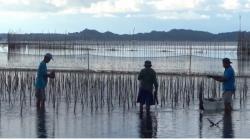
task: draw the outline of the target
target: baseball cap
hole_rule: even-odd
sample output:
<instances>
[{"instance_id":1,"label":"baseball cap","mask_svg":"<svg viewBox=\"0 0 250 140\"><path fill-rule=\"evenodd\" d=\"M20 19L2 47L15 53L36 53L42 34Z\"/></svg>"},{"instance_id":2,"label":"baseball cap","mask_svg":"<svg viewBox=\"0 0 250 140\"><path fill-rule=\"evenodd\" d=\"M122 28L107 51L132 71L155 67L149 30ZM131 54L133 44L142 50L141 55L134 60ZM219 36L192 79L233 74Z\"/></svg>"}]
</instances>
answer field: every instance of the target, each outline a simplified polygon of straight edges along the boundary
<instances>
[{"instance_id":1,"label":"baseball cap","mask_svg":"<svg viewBox=\"0 0 250 140\"><path fill-rule=\"evenodd\" d=\"M228 63L232 63L229 58L225 58L224 57L223 62Z\"/></svg>"},{"instance_id":2,"label":"baseball cap","mask_svg":"<svg viewBox=\"0 0 250 140\"><path fill-rule=\"evenodd\" d=\"M53 57L51 53L46 53L44 57L46 57L53 60Z\"/></svg>"}]
</instances>

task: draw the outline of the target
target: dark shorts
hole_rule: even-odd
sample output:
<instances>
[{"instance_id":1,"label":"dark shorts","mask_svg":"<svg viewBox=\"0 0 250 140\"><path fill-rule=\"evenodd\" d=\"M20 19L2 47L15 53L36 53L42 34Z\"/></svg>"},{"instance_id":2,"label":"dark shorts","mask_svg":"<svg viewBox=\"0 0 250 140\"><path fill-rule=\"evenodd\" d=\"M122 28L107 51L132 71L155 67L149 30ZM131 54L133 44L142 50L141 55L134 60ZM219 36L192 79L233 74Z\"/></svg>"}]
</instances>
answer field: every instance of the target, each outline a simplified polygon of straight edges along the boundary
<instances>
[{"instance_id":1,"label":"dark shorts","mask_svg":"<svg viewBox=\"0 0 250 140\"><path fill-rule=\"evenodd\" d=\"M45 89L36 89L36 91L35 95L38 100L45 100L46 99L45 96Z\"/></svg>"},{"instance_id":2,"label":"dark shorts","mask_svg":"<svg viewBox=\"0 0 250 140\"><path fill-rule=\"evenodd\" d=\"M148 105L154 105L154 102L153 93L146 90L140 88L139 91L139 93L137 99L137 103L139 103L143 105L145 104Z\"/></svg>"}]
</instances>

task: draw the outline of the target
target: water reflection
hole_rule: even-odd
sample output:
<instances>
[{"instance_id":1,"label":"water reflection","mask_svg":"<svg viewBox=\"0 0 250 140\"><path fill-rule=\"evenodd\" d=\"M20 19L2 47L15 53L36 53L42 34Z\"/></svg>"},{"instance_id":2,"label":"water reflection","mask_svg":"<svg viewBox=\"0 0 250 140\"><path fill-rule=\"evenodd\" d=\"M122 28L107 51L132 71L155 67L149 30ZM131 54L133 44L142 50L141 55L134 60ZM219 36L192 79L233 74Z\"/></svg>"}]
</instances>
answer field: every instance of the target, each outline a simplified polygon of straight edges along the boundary
<instances>
[{"instance_id":1,"label":"water reflection","mask_svg":"<svg viewBox=\"0 0 250 140\"><path fill-rule=\"evenodd\" d=\"M203 120L203 115L200 111L199 118L199 138L202 138L203 137L202 134Z\"/></svg>"},{"instance_id":2,"label":"water reflection","mask_svg":"<svg viewBox=\"0 0 250 140\"><path fill-rule=\"evenodd\" d=\"M44 108L42 109L37 109L37 121L36 125L37 123L36 129L37 127L37 137L40 138L47 138L47 134L46 123L46 113Z\"/></svg>"},{"instance_id":3,"label":"water reflection","mask_svg":"<svg viewBox=\"0 0 250 140\"><path fill-rule=\"evenodd\" d=\"M231 113L224 113L223 120L223 138L233 138L234 137L234 133L232 125L232 117Z\"/></svg>"},{"instance_id":4,"label":"water reflection","mask_svg":"<svg viewBox=\"0 0 250 140\"><path fill-rule=\"evenodd\" d=\"M139 113L139 120L140 118L139 126L139 130L140 138L156 138L157 136L157 121L155 113Z\"/></svg>"}]
</instances>

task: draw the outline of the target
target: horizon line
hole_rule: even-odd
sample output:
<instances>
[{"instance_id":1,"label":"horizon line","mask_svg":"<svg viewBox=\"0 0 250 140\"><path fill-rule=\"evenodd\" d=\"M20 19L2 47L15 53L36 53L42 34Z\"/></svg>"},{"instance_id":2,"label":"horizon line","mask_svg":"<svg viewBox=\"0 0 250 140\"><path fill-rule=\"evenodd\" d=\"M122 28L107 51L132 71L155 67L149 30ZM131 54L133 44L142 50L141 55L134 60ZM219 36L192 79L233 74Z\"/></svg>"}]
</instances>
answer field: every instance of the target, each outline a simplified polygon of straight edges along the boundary
<instances>
[{"instance_id":1,"label":"horizon line","mask_svg":"<svg viewBox=\"0 0 250 140\"><path fill-rule=\"evenodd\" d=\"M246 30L238 30L222 32L215 33L213 32L202 30L189 29L181 28L173 28L169 30L152 30L143 32L131 33L116 33L109 30L104 31L100 31L97 29L86 28L84 29L79 31L65 32L56 32L56 29L54 32L50 32L48 29L48 32L29 32L17 31L17 32L12 30L8 30L10 31L6 33L7 32L0 32L0 34L7 34L11 33L18 34L64 34L79 33L83 31L88 30L96 31L100 33L105 33L109 32L117 35L126 35L143 34L155 32L169 32L173 30L182 30L189 31L202 32L206 32L212 34L220 34L224 33L241 32L250 32Z\"/></svg>"}]
</instances>

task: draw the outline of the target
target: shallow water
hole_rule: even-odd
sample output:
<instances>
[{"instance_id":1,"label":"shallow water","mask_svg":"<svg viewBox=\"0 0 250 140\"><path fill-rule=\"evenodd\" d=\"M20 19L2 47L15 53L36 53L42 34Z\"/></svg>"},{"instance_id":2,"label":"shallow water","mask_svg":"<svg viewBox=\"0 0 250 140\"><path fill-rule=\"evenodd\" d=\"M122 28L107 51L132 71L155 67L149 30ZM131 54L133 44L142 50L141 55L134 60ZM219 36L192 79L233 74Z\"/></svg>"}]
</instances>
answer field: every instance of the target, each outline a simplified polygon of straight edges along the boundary
<instances>
[{"instance_id":1,"label":"shallow water","mask_svg":"<svg viewBox=\"0 0 250 140\"><path fill-rule=\"evenodd\" d=\"M120 75L90 74L90 89L89 94L86 90L85 79L86 73L70 73L64 72L58 73L54 82L50 81L46 91L47 99L45 111L35 109L35 103L34 88L30 87L33 83L34 72L0 72L1 86L0 103L0 137L5 138L33 138L38 137L61 138L133 138L145 137L166 138L214 138L229 137L246 138L250 136L247 132L250 128L249 110L250 104L248 94L243 95L244 85L244 79L237 78L237 89L234 101L234 110L231 117L227 116L223 119L223 111L211 112L205 112L201 117L200 115L196 84L200 84L203 79L194 77L190 79L184 76L174 76L168 75L159 77L159 104L156 109L155 106L151 106L151 112L148 116L145 111L141 116L138 110L138 105L134 106L136 99L136 84L128 84L137 80L133 78L136 75ZM209 97L214 89L212 81L204 79L204 97ZM223 120L218 127L214 126L211 128L207 118L215 122ZM18 75L19 83L15 86L15 76ZM7 80L10 75L12 82L7 82L2 79ZM220 97L221 95L217 88L217 96ZM196 89L189 90L194 84ZM20 89L22 84L25 90ZM196 79L195 84L191 82ZM105 88L102 87L105 82ZM10 87L8 83L12 83ZM186 100L190 98L190 102ZM250 83L247 83L248 88Z\"/></svg>"},{"instance_id":2,"label":"shallow water","mask_svg":"<svg viewBox=\"0 0 250 140\"><path fill-rule=\"evenodd\" d=\"M249 109L250 105L247 100L243 106L239 107L239 100L236 99L234 103L234 110L231 115L224 116L224 112L214 112L204 113L201 117L200 115L197 102L195 102L188 107L183 108L177 106L176 108L162 107L157 106L157 110L153 105L150 114L144 113L140 114L137 107L129 110L125 110L121 108L116 108L112 111L108 111L105 108L98 110L91 111L87 109L82 110L80 107L75 114L71 106L62 105L59 109L53 108L51 104L47 104L47 107L45 111L37 111L34 105L30 106L26 106L21 116L19 106L10 106L2 102L0 121L0 136L3 138L33 138L37 137L60 138L134 138L145 137L152 138L150 137L159 138L221 138L225 137L246 138L250 137L248 131L250 128L250 120L248 117L250 113ZM207 118L215 122L222 120L216 128L216 126L210 127L210 123L208 122Z\"/></svg>"}]
</instances>

